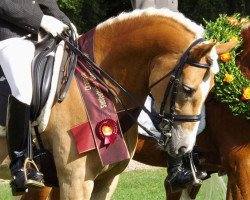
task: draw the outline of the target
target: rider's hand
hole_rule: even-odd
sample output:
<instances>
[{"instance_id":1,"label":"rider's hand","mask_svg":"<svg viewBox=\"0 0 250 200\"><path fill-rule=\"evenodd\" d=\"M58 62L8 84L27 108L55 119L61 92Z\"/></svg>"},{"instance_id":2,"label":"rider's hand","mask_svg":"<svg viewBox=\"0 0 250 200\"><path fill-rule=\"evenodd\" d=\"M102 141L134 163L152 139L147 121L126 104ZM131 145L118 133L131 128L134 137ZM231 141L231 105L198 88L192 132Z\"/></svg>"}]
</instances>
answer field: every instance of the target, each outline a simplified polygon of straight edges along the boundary
<instances>
[{"instance_id":1,"label":"rider's hand","mask_svg":"<svg viewBox=\"0 0 250 200\"><path fill-rule=\"evenodd\" d=\"M46 15L43 16L40 26L47 32L50 33L55 37L58 35L59 35L64 31L70 28L65 24L59 20L54 17Z\"/></svg>"}]
</instances>

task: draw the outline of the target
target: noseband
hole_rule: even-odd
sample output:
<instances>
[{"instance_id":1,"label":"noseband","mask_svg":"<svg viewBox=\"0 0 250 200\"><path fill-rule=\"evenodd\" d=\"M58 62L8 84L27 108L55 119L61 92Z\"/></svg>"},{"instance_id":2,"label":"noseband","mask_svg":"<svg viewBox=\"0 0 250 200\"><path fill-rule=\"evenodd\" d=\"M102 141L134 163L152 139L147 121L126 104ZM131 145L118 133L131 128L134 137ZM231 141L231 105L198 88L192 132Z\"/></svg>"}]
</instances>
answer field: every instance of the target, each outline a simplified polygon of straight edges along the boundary
<instances>
[{"instance_id":1,"label":"noseband","mask_svg":"<svg viewBox=\"0 0 250 200\"><path fill-rule=\"evenodd\" d=\"M195 122L200 120L201 118L201 114L197 115L178 115L174 114L175 112L175 105L177 90L177 88L180 82L180 77L182 72L185 65L186 64L188 64L195 67L209 69L211 65L211 64L208 63L204 64L189 60L189 54L191 49L196 45L200 43L205 41L205 39L201 38L193 42L184 53L175 68L165 75L159 80L150 86L151 89L153 87L162 80L171 75L170 80L166 88L161 105L159 114L153 108L151 109L152 119L151 119L153 122L158 131L162 132L162 137L159 142L162 145L166 145L168 141L168 140L171 136L171 131L173 127L173 122L175 121L190 122ZM169 97L170 99L170 112L165 114L165 110L166 102Z\"/></svg>"}]
</instances>

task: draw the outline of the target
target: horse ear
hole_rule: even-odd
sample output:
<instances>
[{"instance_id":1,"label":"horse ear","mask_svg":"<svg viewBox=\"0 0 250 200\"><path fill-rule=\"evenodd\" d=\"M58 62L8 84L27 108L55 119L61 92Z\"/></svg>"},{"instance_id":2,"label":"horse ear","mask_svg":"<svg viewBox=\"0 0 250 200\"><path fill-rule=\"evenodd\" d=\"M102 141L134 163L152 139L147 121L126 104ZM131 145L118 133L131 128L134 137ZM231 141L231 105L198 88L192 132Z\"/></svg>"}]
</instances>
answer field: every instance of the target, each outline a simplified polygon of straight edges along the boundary
<instances>
[{"instance_id":1,"label":"horse ear","mask_svg":"<svg viewBox=\"0 0 250 200\"><path fill-rule=\"evenodd\" d=\"M240 43L236 40L232 40L226 43L220 43L215 46L216 47L216 51L218 55L220 55L224 53L228 52Z\"/></svg>"},{"instance_id":2,"label":"horse ear","mask_svg":"<svg viewBox=\"0 0 250 200\"><path fill-rule=\"evenodd\" d=\"M199 44L194 47L190 50L190 53L189 58L192 60L197 60L201 58L211 51L211 50L215 44L214 42L205 42L200 44Z\"/></svg>"}]
</instances>

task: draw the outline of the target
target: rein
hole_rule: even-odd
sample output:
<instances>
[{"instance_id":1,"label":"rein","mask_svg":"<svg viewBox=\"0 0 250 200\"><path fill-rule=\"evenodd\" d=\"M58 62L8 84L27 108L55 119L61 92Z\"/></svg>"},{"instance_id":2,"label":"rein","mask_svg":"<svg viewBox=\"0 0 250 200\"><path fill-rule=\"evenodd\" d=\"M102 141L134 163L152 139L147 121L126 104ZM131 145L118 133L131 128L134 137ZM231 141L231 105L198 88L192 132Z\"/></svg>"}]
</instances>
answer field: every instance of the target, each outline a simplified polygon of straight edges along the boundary
<instances>
[{"instance_id":1,"label":"rein","mask_svg":"<svg viewBox=\"0 0 250 200\"><path fill-rule=\"evenodd\" d=\"M93 76L96 78L98 86L103 87L105 87L113 96L122 106L131 119L136 123L151 136L157 139L155 135L152 133L145 127L139 123L138 122L136 118L128 111L128 109L123 103L114 91L103 81L103 77L110 81L111 84L116 87L131 100L131 101L136 103L138 107L139 107L152 118L151 112L143 105L132 95L128 92L116 81L107 73L88 57L88 55L82 52L77 48L63 36L59 36L61 39L65 41L65 42L72 51L84 60L87 64L87 69L82 69L90 75L90 77Z\"/></svg>"},{"instance_id":2,"label":"rein","mask_svg":"<svg viewBox=\"0 0 250 200\"><path fill-rule=\"evenodd\" d=\"M158 141L160 145L166 145L169 138L169 135L173 125L173 121L199 121L202 115L174 115L175 107L174 105L177 91L177 87L179 83L179 78L183 69L184 65L188 63L193 66L203 68L208 68L211 66L208 64L203 64L195 62L188 60L189 52L191 48L205 40L201 38L193 42L189 47L184 53L176 67L168 73L155 83L150 86L150 89L162 80L170 75L172 75L170 80L165 91L163 100L162 101L161 110L159 114L155 112L151 112L143 105L132 95L128 92L116 81L93 61L88 57L88 55L82 52L73 44L62 35L58 35L67 44L71 51L72 51L79 56L77 57L83 59L86 63L86 69L82 69L88 73L90 77L94 76L97 81L99 86L107 88L107 90L122 106L131 119L141 127L145 131L152 137L153 137ZM107 79L112 85L116 87L133 102L145 112L155 124L157 124L156 128L161 132L161 137L160 139L153 134L148 129L138 122L136 118L128 111L128 109L114 91L104 82L103 77ZM164 113L164 110L167 98L171 88L172 88L171 98L170 113L168 114ZM159 124L166 124L164 125L159 127Z\"/></svg>"},{"instance_id":3,"label":"rein","mask_svg":"<svg viewBox=\"0 0 250 200\"><path fill-rule=\"evenodd\" d=\"M69 53L71 57L68 70L67 70L65 74L60 74L59 80L62 80L58 88L57 93L58 102L61 103L64 99L68 90L74 74L78 58L78 55L73 51ZM75 32L73 27L71 25L70 28L70 33L72 34L67 34L68 41L76 48L78 48L77 35ZM60 35L59 37L61 38ZM64 41L66 40L65 38Z\"/></svg>"}]
</instances>

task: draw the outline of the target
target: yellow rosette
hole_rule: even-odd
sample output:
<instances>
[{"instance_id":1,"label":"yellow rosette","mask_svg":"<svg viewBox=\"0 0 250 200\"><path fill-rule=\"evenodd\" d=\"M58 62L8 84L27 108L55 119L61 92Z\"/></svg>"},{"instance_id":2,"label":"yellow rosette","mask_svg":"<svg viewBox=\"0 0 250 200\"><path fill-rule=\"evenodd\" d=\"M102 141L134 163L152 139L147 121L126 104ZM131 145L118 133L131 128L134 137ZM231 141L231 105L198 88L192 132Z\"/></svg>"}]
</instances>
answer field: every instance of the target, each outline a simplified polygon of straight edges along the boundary
<instances>
[{"instance_id":1,"label":"yellow rosette","mask_svg":"<svg viewBox=\"0 0 250 200\"><path fill-rule=\"evenodd\" d=\"M245 87L244 89L243 87L242 100L249 100L250 98L250 87Z\"/></svg>"}]
</instances>

